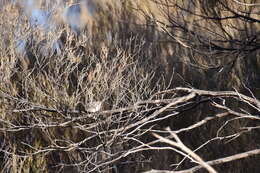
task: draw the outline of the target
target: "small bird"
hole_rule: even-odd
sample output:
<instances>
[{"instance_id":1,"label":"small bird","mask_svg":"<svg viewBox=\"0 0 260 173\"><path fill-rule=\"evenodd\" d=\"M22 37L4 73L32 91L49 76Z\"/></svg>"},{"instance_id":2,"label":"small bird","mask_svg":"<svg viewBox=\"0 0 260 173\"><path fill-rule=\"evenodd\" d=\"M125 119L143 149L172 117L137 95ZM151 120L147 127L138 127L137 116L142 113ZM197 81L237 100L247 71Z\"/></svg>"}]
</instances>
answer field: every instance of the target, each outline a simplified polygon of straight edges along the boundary
<instances>
[{"instance_id":1,"label":"small bird","mask_svg":"<svg viewBox=\"0 0 260 173\"><path fill-rule=\"evenodd\" d=\"M102 107L102 102L100 101L95 101L97 102L92 102L87 104L85 108L85 111L88 112L94 113L100 111Z\"/></svg>"}]
</instances>

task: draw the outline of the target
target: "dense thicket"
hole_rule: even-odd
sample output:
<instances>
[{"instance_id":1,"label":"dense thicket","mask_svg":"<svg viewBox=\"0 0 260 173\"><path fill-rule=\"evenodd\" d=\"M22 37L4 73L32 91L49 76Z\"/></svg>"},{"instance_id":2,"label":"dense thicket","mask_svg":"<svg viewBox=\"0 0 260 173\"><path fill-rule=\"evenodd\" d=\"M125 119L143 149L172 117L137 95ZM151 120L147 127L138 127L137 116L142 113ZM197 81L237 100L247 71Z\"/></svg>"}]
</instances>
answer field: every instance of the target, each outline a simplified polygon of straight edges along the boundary
<instances>
[{"instance_id":1,"label":"dense thicket","mask_svg":"<svg viewBox=\"0 0 260 173\"><path fill-rule=\"evenodd\" d=\"M234 0L127 0L93 0L76 2L69 4L64 1L2 1L0 17L0 146L0 169L4 172L138 172L146 171L155 172L177 171L190 172L232 172L236 173L259 172L259 163L260 69L260 6L257 0L240 1ZM100 108L93 108L93 103L102 103Z\"/></svg>"}]
</instances>

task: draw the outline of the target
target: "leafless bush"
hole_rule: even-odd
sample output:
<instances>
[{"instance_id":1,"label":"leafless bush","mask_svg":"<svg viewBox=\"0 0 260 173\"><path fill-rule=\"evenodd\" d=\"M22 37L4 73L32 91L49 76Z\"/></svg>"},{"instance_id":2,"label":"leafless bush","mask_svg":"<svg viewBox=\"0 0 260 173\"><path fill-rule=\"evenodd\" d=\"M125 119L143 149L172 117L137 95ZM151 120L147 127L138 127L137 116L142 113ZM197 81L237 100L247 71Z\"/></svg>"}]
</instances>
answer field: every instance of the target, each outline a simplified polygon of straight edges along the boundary
<instances>
[{"instance_id":1,"label":"leafless bush","mask_svg":"<svg viewBox=\"0 0 260 173\"><path fill-rule=\"evenodd\" d=\"M166 168L170 172L194 172L206 168L209 172L214 172L233 169L225 169L225 163L232 161L237 162L241 158L251 159L257 164L257 159L249 156L259 155L258 141L260 103L256 91L245 86L247 96L238 91L221 91L217 92L190 88L174 88L180 83L176 75L186 83L204 88L219 88L216 83L210 84L212 81L224 84L226 80L206 74L211 69L228 70L226 63L229 59L219 58L237 53L243 57L251 51L256 54L258 50L257 27L253 24L246 28L245 18L249 17L247 22L258 23L253 17L229 12L236 16L233 23L222 30L226 20L221 18L222 12L216 13L218 8L232 9L234 1L227 3L220 1L212 4L196 1L187 4L183 1L123 1L114 6L114 1L105 0L94 5L100 11L91 25L91 32L85 27L80 28L80 33L74 33L72 26L68 27L65 21L60 21L55 28L47 31L40 27L32 25L27 13L21 13L23 9L19 6L4 6L5 13L1 13L1 19L0 62L0 156L0 168L6 172L138 172L157 169L149 172L165 172ZM240 33L240 29L232 26L241 22L244 30ZM239 75L233 75L240 85L244 84ZM55 14L51 20L58 20L60 16ZM237 70L244 74L238 63ZM253 38L245 43L245 38ZM208 6L215 7L212 12ZM243 4L254 10L251 5ZM201 28L206 34L201 34ZM240 164L242 173L244 168ZM58 8L53 13L59 12ZM245 63L241 67L246 68ZM231 83L231 87L237 87Z\"/></svg>"},{"instance_id":2,"label":"leafless bush","mask_svg":"<svg viewBox=\"0 0 260 173\"><path fill-rule=\"evenodd\" d=\"M138 119L138 115L127 116L122 113L128 110L119 110L123 107L132 106L135 102L146 99L152 91L150 85L153 74L149 67L140 66L141 57L138 56L142 50L143 44L142 40L133 37L125 41L123 50L119 42L109 45L100 42L99 48L90 44L87 37L76 38L74 34L68 30L63 30L59 32L44 32L38 28L34 28L25 20L27 16L16 16L12 22L17 22L22 30L18 32L16 27L10 27L6 24L6 32L20 34L15 37L11 36L7 38L8 42L2 43L1 60L1 117L3 124L1 122L1 151L4 157L1 161L2 169L8 172L45 171L52 172L63 171L93 172L109 170L113 167L114 162L120 159L125 143L122 136L118 135L117 129L130 124L131 118ZM92 111L89 105L98 101L102 103L102 108ZM59 40L62 45L59 52L53 48L53 40ZM100 111L107 111L103 114L99 114ZM134 110L138 108L128 108Z\"/></svg>"},{"instance_id":3,"label":"leafless bush","mask_svg":"<svg viewBox=\"0 0 260 173\"><path fill-rule=\"evenodd\" d=\"M149 150L168 150L176 152L183 156L179 163L174 164L177 170L188 159L205 167L209 166L210 172L216 172L210 165L220 164L231 161L255 155L260 153L258 149L234 155L227 158L219 158L216 160L205 162L198 156L194 153L215 144L216 141L229 143L251 133L259 130L259 115L260 103L257 99L243 95L237 92L215 92L183 88L178 88L170 90L163 91L150 95L150 99L144 100L140 100L125 107L107 109L92 113L82 110L63 108L56 108L52 106L42 105L30 102L26 99L20 99L11 95L1 91L2 100L6 100L5 106L9 106L10 113L1 118L2 126L2 131L4 131L2 151L7 157L12 157L16 162L9 163L12 160L7 159L7 163L10 167L19 165L25 169L22 164L25 159L34 159L33 163L37 169L49 166L51 160L42 160L39 158L51 156L55 158L52 164L56 167L63 168L65 167L75 171L85 172L102 171L112 169L120 169L120 164L132 164L122 162L123 158L127 158L134 155L135 157L134 163L137 164L145 163L149 165L149 158L142 158L140 153ZM221 113L212 114L197 122L191 123L191 126L173 130L163 130L158 126L164 120L180 116L188 110L192 111L196 106L208 103ZM215 131L215 137L211 137L199 147L195 149L188 149L175 134L188 134L210 123L218 121L222 119L227 119ZM228 105L234 101L238 100L241 105L246 104L257 112L257 114L253 114L242 109L238 110L231 109ZM223 133L226 129L230 129L234 123L238 123L242 119L247 120L247 124L241 123L240 127L229 134ZM144 136L151 133L159 133L165 137L154 135L160 139L148 142ZM161 141L173 145L177 149L167 146L157 146L156 144ZM193 172L203 167L198 166L181 172ZM9 119L10 116L19 118L19 122ZM175 142L170 140L173 138L177 141ZM170 136L164 135L171 132ZM11 104L16 106L11 108Z\"/></svg>"}]
</instances>

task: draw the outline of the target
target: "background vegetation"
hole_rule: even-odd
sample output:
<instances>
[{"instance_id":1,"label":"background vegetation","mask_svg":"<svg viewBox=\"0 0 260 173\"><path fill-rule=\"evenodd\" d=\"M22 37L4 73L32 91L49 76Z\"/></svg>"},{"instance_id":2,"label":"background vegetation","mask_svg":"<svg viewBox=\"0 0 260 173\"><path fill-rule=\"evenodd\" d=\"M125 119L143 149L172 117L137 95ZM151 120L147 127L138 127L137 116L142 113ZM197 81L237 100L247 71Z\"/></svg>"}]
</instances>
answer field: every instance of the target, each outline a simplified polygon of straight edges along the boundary
<instances>
[{"instance_id":1,"label":"background vegetation","mask_svg":"<svg viewBox=\"0 0 260 173\"><path fill-rule=\"evenodd\" d=\"M76 2L28 1L1 1L0 26L0 145L0 169L4 172L143 172L232 172L236 173L259 172L259 152L260 139L259 135L260 95L260 42L259 38L260 26L260 3L256 0L241 1L233 0L118 0L93 0ZM97 101L102 101L102 108L97 112L88 112L88 104ZM70 20L68 10L78 6L79 12Z\"/></svg>"}]
</instances>

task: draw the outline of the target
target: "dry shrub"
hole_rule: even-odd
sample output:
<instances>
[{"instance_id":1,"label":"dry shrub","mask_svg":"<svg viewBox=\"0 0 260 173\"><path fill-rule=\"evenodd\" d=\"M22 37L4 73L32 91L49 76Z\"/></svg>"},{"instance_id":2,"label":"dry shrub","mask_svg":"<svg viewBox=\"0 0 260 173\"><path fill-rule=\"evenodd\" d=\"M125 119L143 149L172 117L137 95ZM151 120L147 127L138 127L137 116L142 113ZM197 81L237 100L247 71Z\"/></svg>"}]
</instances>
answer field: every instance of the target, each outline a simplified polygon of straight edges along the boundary
<instances>
[{"instance_id":1,"label":"dry shrub","mask_svg":"<svg viewBox=\"0 0 260 173\"><path fill-rule=\"evenodd\" d=\"M30 23L28 14L24 13L21 4L6 4L0 16L1 33L0 48L0 87L1 97L0 102L1 126L1 168L10 172L43 171L49 172L104 171L121 164L121 170L127 166L132 167L127 172L137 172L144 169L157 168L171 169L170 164L181 160L182 156L168 152L164 154L157 152L138 152L140 146L147 147L145 143L155 140L146 134L152 129L163 132L164 127L169 126L177 130L195 124L209 115L216 114L224 110L217 109L206 101L205 105L203 98L219 102L223 97L212 98L207 95L196 95L193 99L166 110L153 119L147 119L166 107L169 101L174 102L179 99L186 98L184 93L168 93L153 97L156 90L161 90L178 86L188 86L202 89L221 90L234 88L242 89L244 84L258 97L259 85L259 49L248 51L240 48L244 46L249 49L253 48L258 40L254 38L259 31L258 22L252 22L239 18L220 20L212 19L227 17L233 13L225 8L237 10L241 8L235 1L189 1L143 0L133 1L95 0L87 1L93 5L96 13L92 15L84 7L81 16L82 24L79 35L72 32L62 15L65 8L53 4L52 24L56 27L47 31L42 28L34 28ZM253 121L232 120L233 116L226 119L216 120L181 135L182 140L191 148L196 148L204 141L212 139L221 125L229 120L233 122L221 131L223 136L235 132ZM229 145L220 142L206 147L200 153L204 158L213 159L222 155L241 151L257 145L257 134L254 139L249 136L243 136ZM87 104L95 101L103 101L104 116L97 117L86 112ZM246 109L253 115L255 110L235 99L229 102L228 108ZM256 19L258 6L247 7L243 6L243 10L248 12ZM37 4L42 9L47 9L51 6L46 2ZM179 112L179 116L174 117L170 114L175 111ZM183 168L191 166L190 162L185 162ZM253 45L243 44L252 39ZM121 108L125 108L127 112L117 111ZM216 146L220 147L221 151L215 152ZM120 156L124 154L128 155L124 159ZM113 158L119 159L110 164ZM142 107L136 112L136 106ZM148 122L152 125L143 126ZM250 146L246 145L250 141Z\"/></svg>"},{"instance_id":2,"label":"dry shrub","mask_svg":"<svg viewBox=\"0 0 260 173\"><path fill-rule=\"evenodd\" d=\"M74 129L73 125L62 128L57 125L65 120L73 118L78 115L55 112L43 112L38 114L37 112L19 112L15 113L9 110L24 110L39 106L57 110L84 112L88 103L96 101L104 101L102 110L116 109L130 105L149 96L152 91L150 85L153 74L151 67L144 65L146 60L140 55L144 45L143 41L139 38L135 37L130 38L123 41L119 40L112 42L106 42L105 31L114 30L108 21L116 20L116 12L112 10L119 7L113 5L113 1L106 1L95 5L99 11L92 26L96 27L91 34L96 38L95 43L91 44L89 40L89 35L84 35L84 30L79 37L74 35L69 29L65 29L62 25L57 25L59 29L46 31L40 28L34 28L29 22L29 16L22 12L22 8L18 4L6 6L5 13L1 13L1 31L4 37L1 41L0 68L1 83L0 87L1 93L5 93L11 97L16 99L10 102L1 97L1 119L14 125L31 126L43 124L53 124L58 123L54 127L45 129L34 128L20 131L1 133L2 145L6 152L5 157L1 159L1 168L7 171L18 172L24 172L28 171L39 172L54 172L61 168L62 173L65 169L62 163L72 164L86 160L86 156L82 153L78 152L54 152L49 155L33 154L36 150L53 145L55 143L61 146L70 143L77 142L91 135L79 129ZM95 147L98 143L96 137L86 145ZM101 152L95 158L98 162L104 159ZM82 124L93 123L96 121L90 120L83 120ZM60 45L60 51L53 46L57 41ZM77 170L85 170L84 166L79 165ZM6 124L1 124L1 128L6 128ZM17 11L10 15L11 10ZM120 12L120 8L115 10ZM100 127L101 132L104 127ZM143 61L143 65L139 64Z\"/></svg>"}]
</instances>

